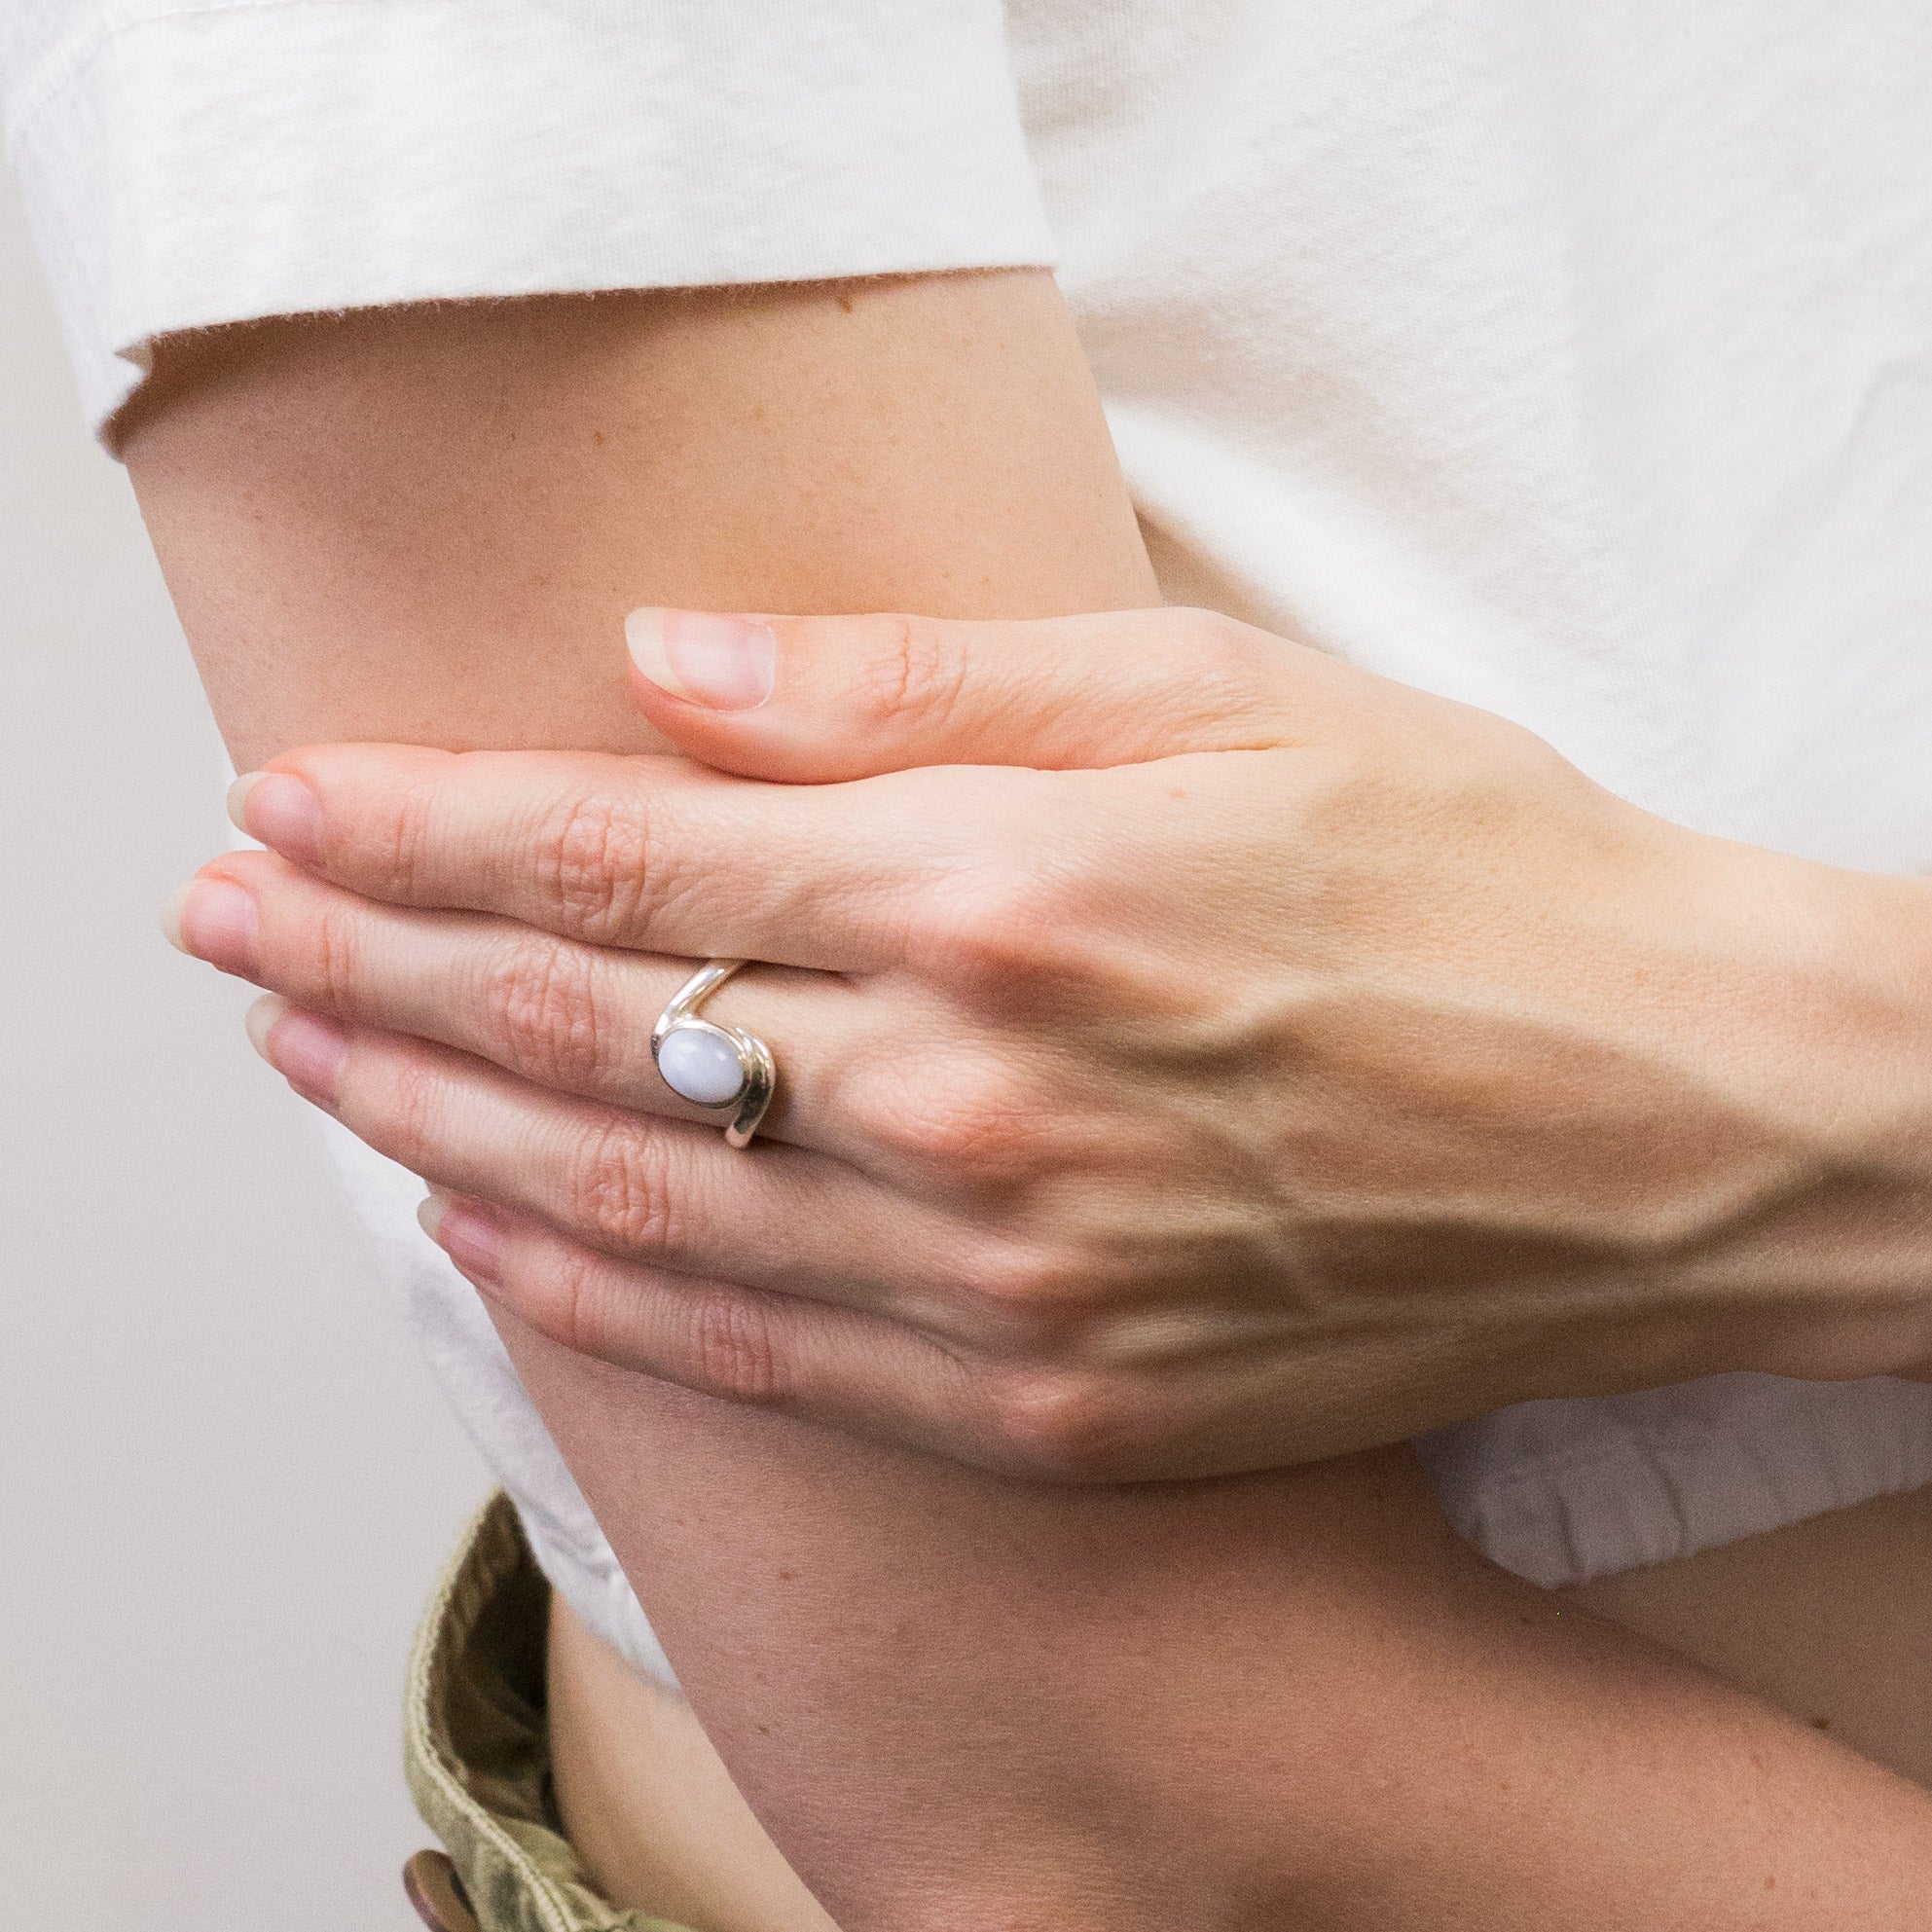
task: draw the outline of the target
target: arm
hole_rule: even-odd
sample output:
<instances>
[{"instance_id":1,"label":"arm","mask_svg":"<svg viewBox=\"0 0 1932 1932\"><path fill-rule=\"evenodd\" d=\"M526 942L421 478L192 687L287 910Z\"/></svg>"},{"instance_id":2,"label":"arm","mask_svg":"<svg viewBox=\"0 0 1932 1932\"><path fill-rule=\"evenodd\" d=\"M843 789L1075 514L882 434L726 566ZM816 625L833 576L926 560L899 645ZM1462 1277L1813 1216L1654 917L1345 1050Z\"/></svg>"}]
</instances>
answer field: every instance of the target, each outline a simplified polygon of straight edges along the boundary
<instances>
[{"instance_id":1,"label":"arm","mask_svg":"<svg viewBox=\"0 0 1932 1932\"><path fill-rule=\"evenodd\" d=\"M1904 1923L1924 1879L1923 1801L1824 1741L1500 1578L1454 1545L1400 1454L1185 1488L1036 1489L731 1407L573 1356L506 1320L506 1339L710 1727L774 1835L848 1927L943 1925L1013 1902L1015 1922L1525 1926ZM1146 571L1088 384L1050 283L1029 276L364 317L231 333L166 362L128 455L221 721L244 767L294 742L391 739L649 749L607 648L638 603L1025 614L1148 601ZM374 1090L403 1065L377 1043L357 1059Z\"/></svg>"}]
</instances>

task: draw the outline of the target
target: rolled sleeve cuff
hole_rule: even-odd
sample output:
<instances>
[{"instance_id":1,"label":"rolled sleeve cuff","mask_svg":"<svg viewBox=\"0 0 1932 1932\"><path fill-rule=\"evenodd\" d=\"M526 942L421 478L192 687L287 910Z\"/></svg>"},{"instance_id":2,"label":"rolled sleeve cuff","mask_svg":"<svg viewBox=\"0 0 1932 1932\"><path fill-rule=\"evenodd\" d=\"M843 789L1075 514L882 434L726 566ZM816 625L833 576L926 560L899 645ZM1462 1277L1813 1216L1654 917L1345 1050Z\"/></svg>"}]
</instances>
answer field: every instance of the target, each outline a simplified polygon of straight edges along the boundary
<instances>
[{"instance_id":1,"label":"rolled sleeve cuff","mask_svg":"<svg viewBox=\"0 0 1932 1932\"><path fill-rule=\"evenodd\" d=\"M217 4L118 8L53 51L9 99L10 145L72 344L89 417L102 425L139 383L148 342L170 332L257 317L419 301L790 280L1051 263L1052 249L1017 114L1000 6L979 0L777 0L649 5L613 0L217 0Z\"/></svg>"}]
</instances>

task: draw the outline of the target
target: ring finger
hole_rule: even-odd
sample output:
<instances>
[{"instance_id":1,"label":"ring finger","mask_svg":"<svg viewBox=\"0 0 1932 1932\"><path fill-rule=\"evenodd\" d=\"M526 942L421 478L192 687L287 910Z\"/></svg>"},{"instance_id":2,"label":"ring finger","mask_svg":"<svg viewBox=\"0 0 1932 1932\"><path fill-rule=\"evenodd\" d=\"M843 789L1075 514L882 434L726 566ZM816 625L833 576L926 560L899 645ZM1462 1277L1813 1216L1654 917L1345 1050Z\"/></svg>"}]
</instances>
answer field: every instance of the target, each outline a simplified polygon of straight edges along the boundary
<instances>
[{"instance_id":1,"label":"ring finger","mask_svg":"<svg viewBox=\"0 0 1932 1932\"><path fill-rule=\"evenodd\" d=\"M173 923L184 949L317 1012L436 1041L478 1056L542 1087L673 1118L716 1123L718 1114L684 1100L664 1083L651 1059L650 1035L657 1016L693 970L693 962L589 945L491 915L408 910L366 899L317 881L272 855L239 851L203 869L180 902ZM849 1158L862 1151L848 1129L855 1112L835 1090L847 1070L874 1064L892 995L879 981L862 993L843 976L762 965L752 976L720 990L705 1006L706 1017L743 1024L773 1047L781 1075L760 1134Z\"/></svg>"},{"instance_id":2,"label":"ring finger","mask_svg":"<svg viewBox=\"0 0 1932 1932\"><path fill-rule=\"evenodd\" d=\"M898 1198L839 1160L788 1145L763 1148L753 1159L730 1150L715 1128L649 1117L537 1088L466 1055L422 1040L326 1020L272 996L249 1018L257 1047L303 1096L327 1109L371 1147L432 1183L530 1215L605 1255L633 1263L888 1315L940 1336L988 1343L1005 1336L999 1310L978 1309L965 1286L987 1244L941 1214Z\"/></svg>"}]
</instances>

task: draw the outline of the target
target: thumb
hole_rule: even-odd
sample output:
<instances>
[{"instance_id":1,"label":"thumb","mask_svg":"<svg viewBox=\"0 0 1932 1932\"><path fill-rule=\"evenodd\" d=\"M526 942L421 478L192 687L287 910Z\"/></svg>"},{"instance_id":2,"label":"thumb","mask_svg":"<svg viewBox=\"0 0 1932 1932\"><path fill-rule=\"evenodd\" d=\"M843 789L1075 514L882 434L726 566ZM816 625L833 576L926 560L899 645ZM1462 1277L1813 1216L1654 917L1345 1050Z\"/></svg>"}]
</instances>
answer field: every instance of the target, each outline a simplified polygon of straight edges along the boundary
<instances>
[{"instance_id":1,"label":"thumb","mask_svg":"<svg viewBox=\"0 0 1932 1932\"><path fill-rule=\"evenodd\" d=\"M685 753L718 769L768 780L825 784L930 765L998 764L1073 769L1138 763L1189 751L1264 747L1290 741L1292 716L1305 729L1309 702L1346 671L1315 651L1209 611L1161 609L1022 621L935 619L910 616L772 617L642 609L625 622L638 703Z\"/></svg>"}]
</instances>

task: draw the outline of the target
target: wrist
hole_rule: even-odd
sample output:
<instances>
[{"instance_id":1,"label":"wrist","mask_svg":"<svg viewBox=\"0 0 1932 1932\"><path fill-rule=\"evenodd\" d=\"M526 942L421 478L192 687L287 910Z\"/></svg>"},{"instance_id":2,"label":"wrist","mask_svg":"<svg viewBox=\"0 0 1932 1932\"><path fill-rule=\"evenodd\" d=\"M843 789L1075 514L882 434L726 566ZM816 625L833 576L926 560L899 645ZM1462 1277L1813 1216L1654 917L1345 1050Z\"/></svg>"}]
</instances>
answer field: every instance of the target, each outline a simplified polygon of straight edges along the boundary
<instances>
[{"instance_id":1,"label":"wrist","mask_svg":"<svg viewBox=\"0 0 1932 1932\"><path fill-rule=\"evenodd\" d=\"M1740 1095L1775 1149L1776 1179L1758 1198L1734 1205L1723 1238L1690 1259L1689 1279L1720 1295L1731 1291L1740 1311L1722 1323L1723 1367L1829 1378L1895 1373L1932 1357L1932 881L1837 868L1735 846L1724 847L1732 942L1710 1000L1709 1040L1732 1058Z\"/></svg>"}]
</instances>

